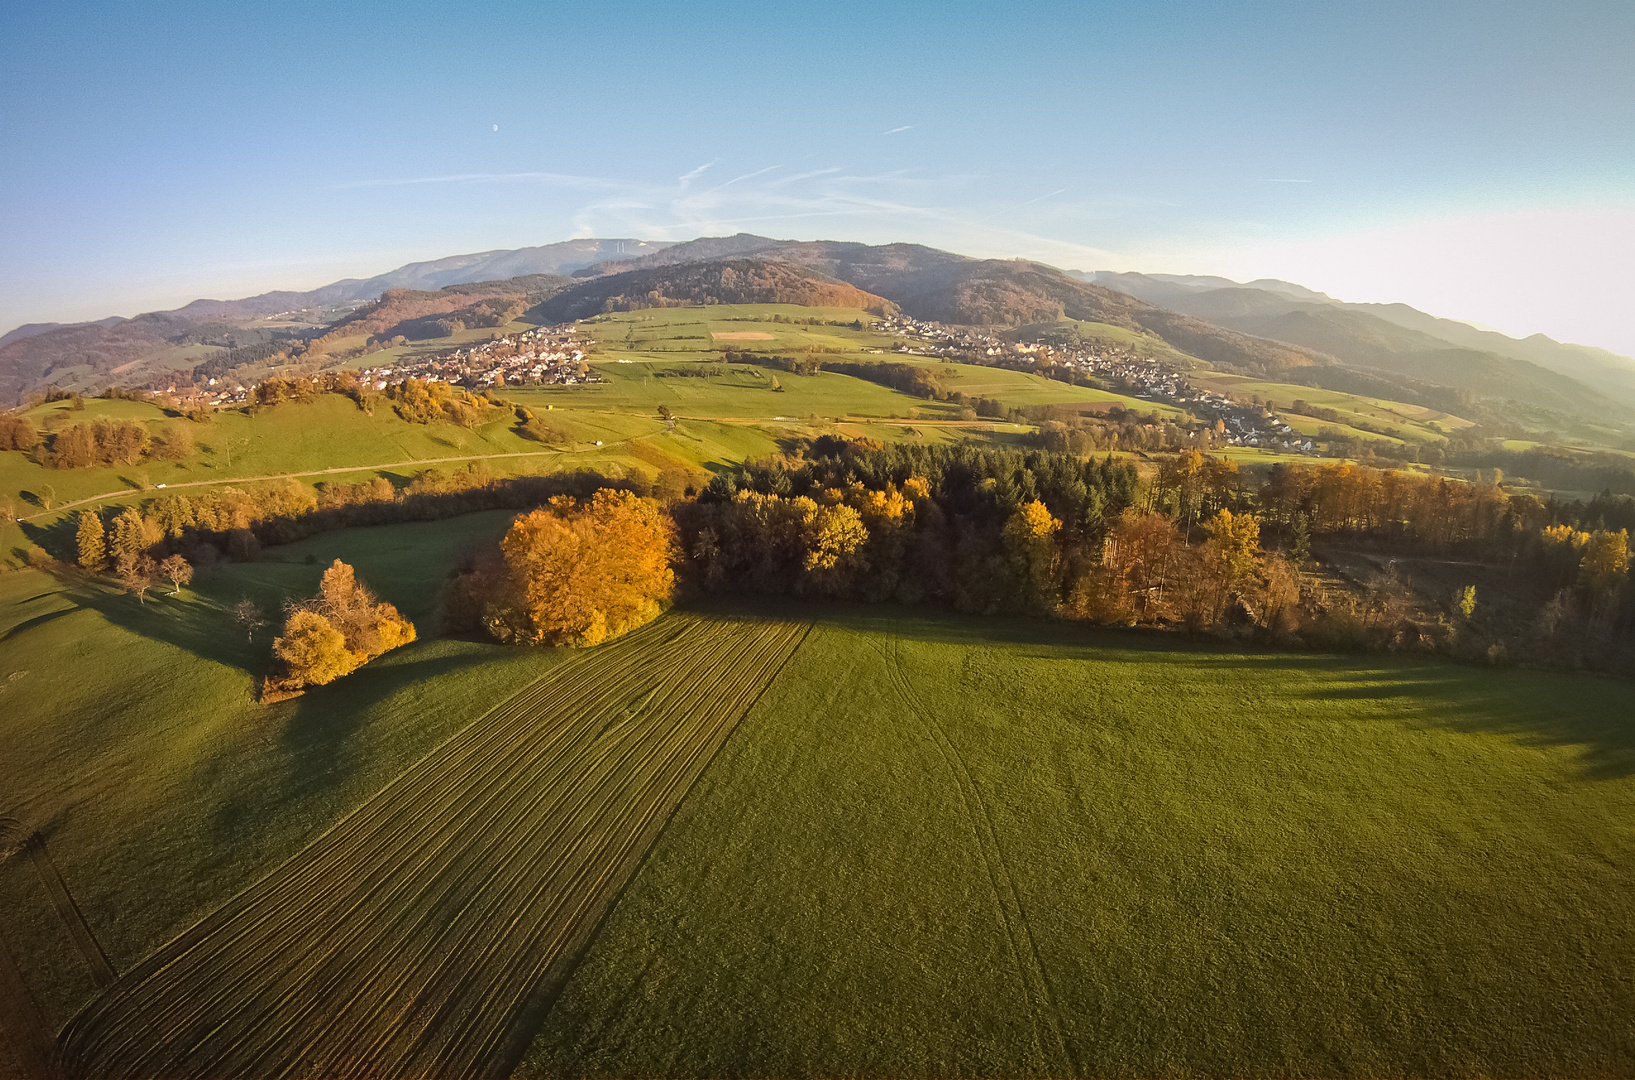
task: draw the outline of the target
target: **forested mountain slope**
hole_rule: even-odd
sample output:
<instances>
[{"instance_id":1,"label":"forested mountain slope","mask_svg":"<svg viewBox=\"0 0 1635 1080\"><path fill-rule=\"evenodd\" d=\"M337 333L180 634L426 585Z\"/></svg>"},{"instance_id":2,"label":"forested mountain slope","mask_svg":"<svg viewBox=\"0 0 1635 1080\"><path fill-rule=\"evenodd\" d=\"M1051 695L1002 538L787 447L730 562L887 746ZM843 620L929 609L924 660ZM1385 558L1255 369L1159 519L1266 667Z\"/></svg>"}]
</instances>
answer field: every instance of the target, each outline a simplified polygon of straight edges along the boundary
<instances>
[{"instance_id":1,"label":"forested mountain slope","mask_svg":"<svg viewBox=\"0 0 1635 1080\"><path fill-rule=\"evenodd\" d=\"M1635 405L1635 361L1603 350L1559 343L1539 334L1523 341L1423 313L1407 305L1349 304L1282 282L1259 282L1243 285L1216 278L1192 278L1105 272L1082 276L1145 301L1222 326L1320 351L1350 365L1492 396L1506 397L1551 409L1614 417Z\"/></svg>"},{"instance_id":2,"label":"forested mountain slope","mask_svg":"<svg viewBox=\"0 0 1635 1080\"><path fill-rule=\"evenodd\" d=\"M888 300L804 267L777 260L757 258L729 258L634 269L584 281L529 311L530 317L545 323L568 321L608 311L701 304L790 304L818 307L844 307L884 311L893 307Z\"/></svg>"}]
</instances>

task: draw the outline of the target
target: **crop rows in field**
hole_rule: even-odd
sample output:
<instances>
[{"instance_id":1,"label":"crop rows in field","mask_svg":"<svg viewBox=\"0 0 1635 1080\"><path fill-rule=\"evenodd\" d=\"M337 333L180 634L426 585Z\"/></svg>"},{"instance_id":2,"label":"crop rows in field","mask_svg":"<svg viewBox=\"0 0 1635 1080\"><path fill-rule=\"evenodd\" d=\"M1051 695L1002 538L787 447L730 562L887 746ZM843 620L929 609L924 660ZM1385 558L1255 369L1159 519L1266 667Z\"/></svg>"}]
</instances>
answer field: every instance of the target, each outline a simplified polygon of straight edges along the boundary
<instances>
[{"instance_id":1,"label":"crop rows in field","mask_svg":"<svg viewBox=\"0 0 1635 1080\"><path fill-rule=\"evenodd\" d=\"M803 625L676 618L575 657L469 726L289 862L138 965L72 1021L61 1037L64 1064L74 1075L151 1077L472 1076L503 1074L523 1050L531 1028L595 926L693 781L805 634Z\"/></svg>"}]
</instances>

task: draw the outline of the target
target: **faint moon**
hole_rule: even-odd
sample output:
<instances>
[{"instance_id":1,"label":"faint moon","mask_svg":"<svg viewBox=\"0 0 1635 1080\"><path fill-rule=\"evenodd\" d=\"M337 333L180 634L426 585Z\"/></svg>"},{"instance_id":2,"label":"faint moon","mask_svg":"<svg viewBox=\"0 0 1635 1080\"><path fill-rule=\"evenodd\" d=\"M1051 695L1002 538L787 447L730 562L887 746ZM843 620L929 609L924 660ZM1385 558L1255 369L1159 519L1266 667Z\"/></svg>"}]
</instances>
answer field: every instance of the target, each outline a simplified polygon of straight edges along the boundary
<instances>
[{"instance_id":1,"label":"faint moon","mask_svg":"<svg viewBox=\"0 0 1635 1080\"><path fill-rule=\"evenodd\" d=\"M497 124L493 124L493 129L496 133L499 129L499 128Z\"/></svg>"}]
</instances>

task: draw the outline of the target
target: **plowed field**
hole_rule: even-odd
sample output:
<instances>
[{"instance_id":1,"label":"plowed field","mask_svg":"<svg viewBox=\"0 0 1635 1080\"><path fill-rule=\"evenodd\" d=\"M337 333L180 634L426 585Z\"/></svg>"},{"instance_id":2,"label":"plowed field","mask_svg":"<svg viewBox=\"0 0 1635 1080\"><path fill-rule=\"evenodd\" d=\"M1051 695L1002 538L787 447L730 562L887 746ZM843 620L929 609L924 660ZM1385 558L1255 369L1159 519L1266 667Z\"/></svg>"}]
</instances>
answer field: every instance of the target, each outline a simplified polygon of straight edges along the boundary
<instances>
[{"instance_id":1,"label":"plowed field","mask_svg":"<svg viewBox=\"0 0 1635 1080\"><path fill-rule=\"evenodd\" d=\"M508 1072L588 935L707 762L806 634L805 625L670 617L608 646L586 651L481 717L293 859L126 973L71 1022L61 1038L64 1063L72 1074L101 1077L477 1076Z\"/></svg>"}]
</instances>

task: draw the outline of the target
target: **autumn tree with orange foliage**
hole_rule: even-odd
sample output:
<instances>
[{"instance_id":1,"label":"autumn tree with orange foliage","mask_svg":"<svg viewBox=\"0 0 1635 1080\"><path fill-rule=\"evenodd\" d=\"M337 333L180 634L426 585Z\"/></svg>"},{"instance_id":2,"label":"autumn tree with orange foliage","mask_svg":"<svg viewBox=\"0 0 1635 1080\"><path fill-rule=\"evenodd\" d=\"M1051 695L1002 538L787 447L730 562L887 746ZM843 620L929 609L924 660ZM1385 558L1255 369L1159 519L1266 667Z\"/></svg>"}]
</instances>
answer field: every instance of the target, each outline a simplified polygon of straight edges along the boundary
<instances>
[{"instance_id":1,"label":"autumn tree with orange foliage","mask_svg":"<svg viewBox=\"0 0 1635 1080\"><path fill-rule=\"evenodd\" d=\"M543 507L516 518L501 543L501 559L473 573L462 584L454 606L470 611L492 637L509 643L591 646L656 619L674 592L672 525L656 502L622 490L603 489L584 502L560 495Z\"/></svg>"},{"instance_id":2,"label":"autumn tree with orange foliage","mask_svg":"<svg viewBox=\"0 0 1635 1080\"><path fill-rule=\"evenodd\" d=\"M266 698L286 696L308 686L327 684L388 651L417 640L414 625L400 615L394 605L378 601L368 588L356 580L353 568L338 559L323 573L318 596L291 609L282 634L273 642L275 666L265 685Z\"/></svg>"}]
</instances>

